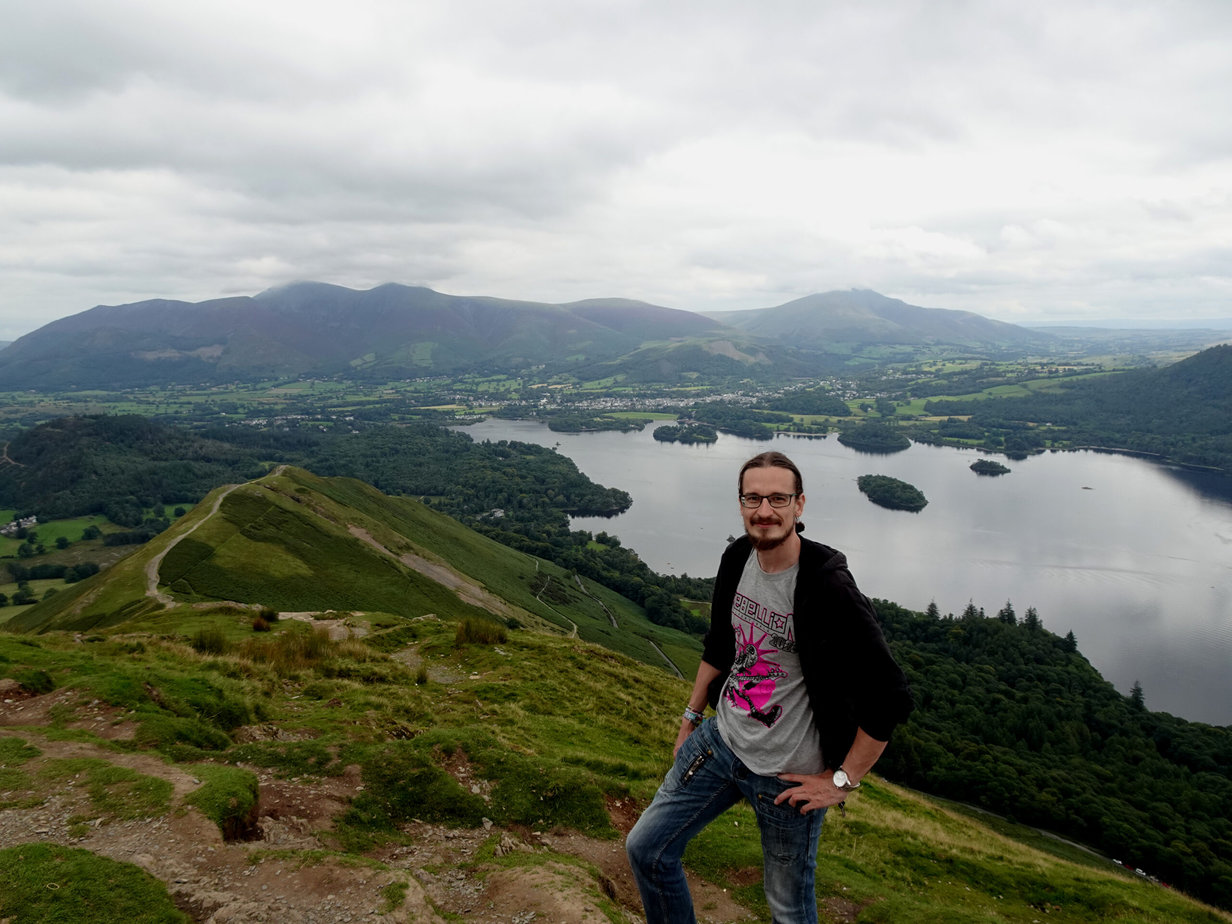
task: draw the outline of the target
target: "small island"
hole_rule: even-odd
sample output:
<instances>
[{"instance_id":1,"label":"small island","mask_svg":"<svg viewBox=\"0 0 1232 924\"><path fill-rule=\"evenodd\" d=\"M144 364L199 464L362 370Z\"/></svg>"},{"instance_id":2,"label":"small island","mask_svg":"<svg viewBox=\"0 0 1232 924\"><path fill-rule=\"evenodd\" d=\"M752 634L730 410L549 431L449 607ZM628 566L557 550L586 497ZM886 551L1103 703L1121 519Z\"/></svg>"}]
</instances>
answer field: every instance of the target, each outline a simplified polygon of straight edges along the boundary
<instances>
[{"instance_id":1,"label":"small island","mask_svg":"<svg viewBox=\"0 0 1232 924\"><path fill-rule=\"evenodd\" d=\"M928 502L922 492L912 484L887 476L867 474L857 478L858 489L867 496L870 501L887 508L915 512L922 510Z\"/></svg>"},{"instance_id":2,"label":"small island","mask_svg":"<svg viewBox=\"0 0 1232 924\"><path fill-rule=\"evenodd\" d=\"M892 427L876 422L871 422L842 430L838 437L839 443L861 452L885 454L895 453L909 448L911 444L907 437Z\"/></svg>"},{"instance_id":3,"label":"small island","mask_svg":"<svg viewBox=\"0 0 1232 924\"><path fill-rule=\"evenodd\" d=\"M986 459L980 459L973 463L969 466L972 471L979 475L994 476L1002 475L1010 472L1011 469L995 461Z\"/></svg>"},{"instance_id":4,"label":"small island","mask_svg":"<svg viewBox=\"0 0 1232 924\"><path fill-rule=\"evenodd\" d=\"M614 431L626 432L643 430L646 421L640 419L618 418L605 415L567 414L553 414L548 420L548 428L554 432L576 433L587 432Z\"/></svg>"},{"instance_id":5,"label":"small island","mask_svg":"<svg viewBox=\"0 0 1232 924\"><path fill-rule=\"evenodd\" d=\"M707 424L693 423L678 425L664 425L656 428L652 433L653 440L667 442L676 442L684 444L712 443L717 441L717 432L716 428Z\"/></svg>"}]
</instances>

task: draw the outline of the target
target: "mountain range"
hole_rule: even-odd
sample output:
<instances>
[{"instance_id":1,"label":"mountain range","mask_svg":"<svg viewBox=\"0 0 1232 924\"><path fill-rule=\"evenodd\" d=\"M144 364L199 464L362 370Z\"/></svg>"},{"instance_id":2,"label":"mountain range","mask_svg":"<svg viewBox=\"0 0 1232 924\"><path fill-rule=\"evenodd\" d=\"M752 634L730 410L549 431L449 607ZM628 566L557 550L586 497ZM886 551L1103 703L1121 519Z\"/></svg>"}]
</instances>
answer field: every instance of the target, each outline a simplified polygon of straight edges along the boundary
<instances>
[{"instance_id":1,"label":"mountain range","mask_svg":"<svg viewBox=\"0 0 1232 924\"><path fill-rule=\"evenodd\" d=\"M364 291L305 281L247 296L192 303L160 299L116 306L100 306L53 322L18 339L0 353L0 388L111 388L174 383L215 383L307 375L338 376L376 380L472 372L547 370L587 380L622 374L641 380L670 381L684 373L805 375L847 366L883 361L925 348L951 355L1008 356L1043 350L1057 341L1053 336L962 311L918 307L865 290L812 295L776 307L708 315L623 299L593 299L564 304L446 295L427 288L388 284Z\"/></svg>"}]
</instances>

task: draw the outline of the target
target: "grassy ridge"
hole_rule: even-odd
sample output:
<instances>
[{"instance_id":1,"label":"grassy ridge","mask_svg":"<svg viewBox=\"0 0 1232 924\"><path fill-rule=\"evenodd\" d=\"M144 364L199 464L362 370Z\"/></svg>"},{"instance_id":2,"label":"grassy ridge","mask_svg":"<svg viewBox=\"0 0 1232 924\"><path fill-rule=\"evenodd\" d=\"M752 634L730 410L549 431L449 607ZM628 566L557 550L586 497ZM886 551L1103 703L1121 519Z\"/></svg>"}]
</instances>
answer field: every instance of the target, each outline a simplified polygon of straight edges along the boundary
<instances>
[{"instance_id":1,"label":"grassy ridge","mask_svg":"<svg viewBox=\"0 0 1232 924\"><path fill-rule=\"evenodd\" d=\"M233 604L298 612L378 612L410 617L432 614L451 619L489 617L589 639L651 664L664 664L664 650L685 674L694 669L699 645L689 635L649 623L642 609L609 590L550 563L499 544L413 499L390 497L359 481L342 478L320 478L300 469L286 467L248 484L217 489L164 533L100 575L74 585L11 619L10 630L91 630L167 615L163 606L147 594L147 565L165 551L157 570L158 589L174 598L173 618L195 618L201 606Z\"/></svg>"}]
</instances>

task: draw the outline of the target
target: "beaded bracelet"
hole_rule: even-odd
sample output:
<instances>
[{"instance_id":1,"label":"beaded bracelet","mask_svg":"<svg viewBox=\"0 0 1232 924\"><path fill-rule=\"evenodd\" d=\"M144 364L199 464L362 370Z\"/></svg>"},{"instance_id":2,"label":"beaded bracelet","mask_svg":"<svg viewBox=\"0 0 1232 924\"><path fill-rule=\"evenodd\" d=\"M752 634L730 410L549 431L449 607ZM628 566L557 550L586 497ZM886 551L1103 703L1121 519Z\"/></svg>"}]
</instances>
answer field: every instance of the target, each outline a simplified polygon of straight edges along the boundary
<instances>
[{"instance_id":1,"label":"beaded bracelet","mask_svg":"<svg viewBox=\"0 0 1232 924\"><path fill-rule=\"evenodd\" d=\"M695 726L699 725L703 719L703 713L694 710L687 705L684 710L683 717Z\"/></svg>"}]
</instances>

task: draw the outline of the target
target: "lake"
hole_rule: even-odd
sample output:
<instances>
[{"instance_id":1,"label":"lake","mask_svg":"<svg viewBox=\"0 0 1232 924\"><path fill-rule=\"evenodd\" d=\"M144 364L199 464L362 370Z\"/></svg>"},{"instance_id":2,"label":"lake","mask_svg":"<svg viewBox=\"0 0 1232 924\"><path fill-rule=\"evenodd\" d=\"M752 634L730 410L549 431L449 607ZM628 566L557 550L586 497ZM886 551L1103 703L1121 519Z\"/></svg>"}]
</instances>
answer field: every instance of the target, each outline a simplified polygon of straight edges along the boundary
<instances>
[{"instance_id":1,"label":"lake","mask_svg":"<svg viewBox=\"0 0 1232 924\"><path fill-rule=\"evenodd\" d=\"M871 455L846 448L832 435L823 439L783 436L762 442L721 434L716 444L688 446L654 441L651 426L640 432L555 433L537 422L490 419L462 429L477 440L517 440L558 448L595 482L628 491L634 499L629 511L615 518L574 518L573 528L614 534L657 572L712 577L727 537L743 530L735 496L737 471L747 458L770 447L787 453L805 477L805 535L844 551L862 591L921 612L934 600L942 613L959 614L971 601L992 617L1010 600L1019 618L1034 606L1046 628L1060 635L1073 631L1084 656L1124 694L1139 680L1148 708L1219 725L1232 724L1232 479L1201 475L1124 456L1087 451L1046 453L1017 463L993 456L1013 470L1005 476L977 476L968 466L985 455L975 451L917 445L894 455ZM889 475L916 485L930 502L920 513L887 510L872 503L855 487L858 475Z\"/></svg>"}]
</instances>

